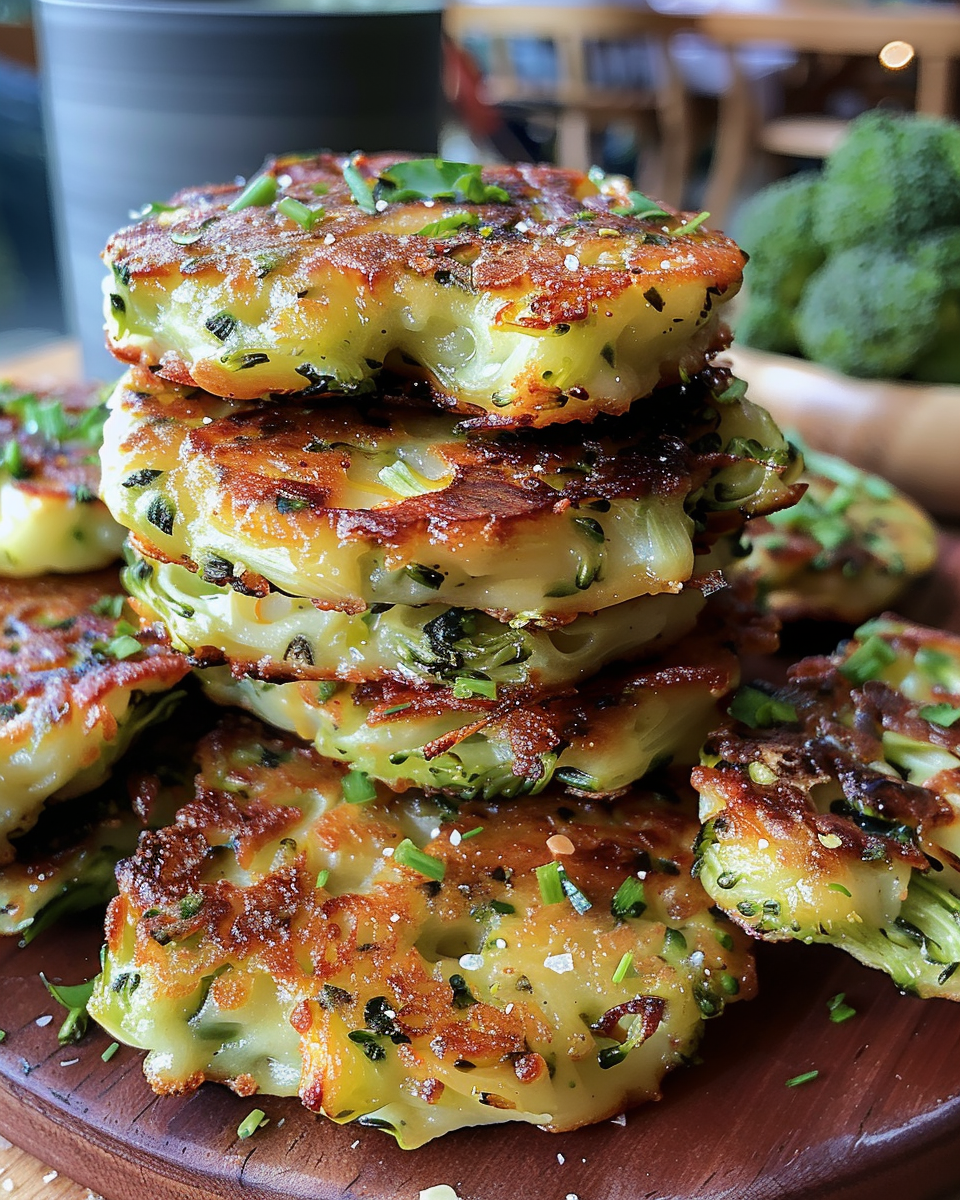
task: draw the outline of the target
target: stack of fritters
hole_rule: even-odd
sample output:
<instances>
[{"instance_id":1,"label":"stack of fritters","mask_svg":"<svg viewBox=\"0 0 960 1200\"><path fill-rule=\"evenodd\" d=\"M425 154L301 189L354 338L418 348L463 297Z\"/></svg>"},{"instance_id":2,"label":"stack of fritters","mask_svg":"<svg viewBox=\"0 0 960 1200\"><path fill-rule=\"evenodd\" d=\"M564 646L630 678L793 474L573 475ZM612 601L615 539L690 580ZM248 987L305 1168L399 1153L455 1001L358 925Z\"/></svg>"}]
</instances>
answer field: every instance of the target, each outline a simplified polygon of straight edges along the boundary
<instances>
[{"instance_id":1,"label":"stack of fritters","mask_svg":"<svg viewBox=\"0 0 960 1200\"><path fill-rule=\"evenodd\" d=\"M308 1104L342 1120L377 1113L409 1145L458 1124L517 1118L567 1128L650 1093L702 1017L718 1012L747 976L688 948L680 913L708 912L700 887L644 918L643 878L676 871L689 831L674 829L656 867L638 827L660 820L651 795L626 790L657 764L690 763L738 674L731 633L706 597L721 587L745 519L792 503L799 464L768 415L745 399L743 386L710 360L726 339L717 313L739 286L743 255L729 239L652 203L621 180L546 168L481 168L436 160L324 155L273 161L249 184L184 191L108 244L108 340L130 368L113 395L103 451L103 498L131 535L126 582L144 619L161 621L194 662L209 696L314 743L299 780L258 776L255 804L232 766L199 786L194 868L170 875L171 848L145 846L128 867L108 924L110 961L94 1007L116 1034L167 1054L170 1039L194 1043L155 1078L168 1091L221 1077L240 1090L299 1090ZM590 1103L563 1106L543 1079L557 994L575 993L560 976L614 951L615 1003L605 1004L608 976L594 963L595 1016L554 1051L622 1074L603 1094L582 1074ZM452 804L492 802L474 854L456 868L459 909L444 878L466 829L431 838ZM250 1006L269 1012L284 1063L298 1031L303 1074L270 1075L270 1033L244 1034ZM225 943L229 912L282 906L293 943L264 916L254 923L258 948ZM232 719L221 734L267 768L295 752ZM615 863L590 898L574 877L581 824L591 828L582 860ZM475 964L489 954L523 979L531 952L540 957L530 997ZM443 920L471 925L454 949L434 947L424 928ZM378 1066L370 1087L343 1092L341 1073L362 1073L397 1055L401 1079ZM411 930L400 964L375 911ZM233 845L241 875L232 884L208 858ZM502 798L544 793L525 816ZM491 1086L450 1081L484 1064ZM652 1073L637 1051L661 1030ZM154 1018L116 980L136 978ZM549 921L556 901L577 930ZM436 1033L439 1005L458 1032ZM349 817L355 803L371 804L369 819ZM517 1010L509 1036L492 1025ZM197 957L177 944L199 932ZM508 909L518 928L498 937ZM663 1001L673 958L673 1000Z\"/></svg>"}]
</instances>

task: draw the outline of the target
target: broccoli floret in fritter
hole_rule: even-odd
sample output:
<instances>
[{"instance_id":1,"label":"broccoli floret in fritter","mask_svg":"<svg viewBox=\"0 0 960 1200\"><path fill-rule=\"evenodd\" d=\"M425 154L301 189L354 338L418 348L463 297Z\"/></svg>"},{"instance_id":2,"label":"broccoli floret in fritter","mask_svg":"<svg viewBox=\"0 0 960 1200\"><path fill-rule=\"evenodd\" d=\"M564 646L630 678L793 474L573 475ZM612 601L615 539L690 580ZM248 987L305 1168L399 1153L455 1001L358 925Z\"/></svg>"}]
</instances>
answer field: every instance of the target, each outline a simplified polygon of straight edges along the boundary
<instances>
[{"instance_id":1,"label":"broccoli floret in fritter","mask_svg":"<svg viewBox=\"0 0 960 1200\"><path fill-rule=\"evenodd\" d=\"M873 111L859 118L825 165L814 215L815 238L830 252L864 244L894 246L934 229L960 223L960 126L926 116Z\"/></svg>"},{"instance_id":2,"label":"broccoli floret in fritter","mask_svg":"<svg viewBox=\"0 0 960 1200\"><path fill-rule=\"evenodd\" d=\"M905 251L868 246L856 246L832 256L809 280L797 310L795 326L799 346L806 357L849 375L864 377L898 377L908 373L933 338L946 288L942 272Z\"/></svg>"},{"instance_id":3,"label":"broccoli floret in fritter","mask_svg":"<svg viewBox=\"0 0 960 1200\"><path fill-rule=\"evenodd\" d=\"M820 180L816 174L806 172L774 184L757 193L745 204L737 222L737 239L750 257L744 273L745 283L751 295L776 301L785 311L797 303L806 281L824 260L824 253L814 237L813 225Z\"/></svg>"},{"instance_id":4,"label":"broccoli floret in fritter","mask_svg":"<svg viewBox=\"0 0 960 1200\"><path fill-rule=\"evenodd\" d=\"M730 707L730 721L708 739L694 782L701 795L702 829L696 869L710 897L736 922L763 940L796 939L839 946L867 965L886 971L902 990L960 1000L960 788L960 638L886 616L863 627L832 656L807 659L790 669L787 686L776 691L763 685L740 689Z\"/></svg>"}]
</instances>

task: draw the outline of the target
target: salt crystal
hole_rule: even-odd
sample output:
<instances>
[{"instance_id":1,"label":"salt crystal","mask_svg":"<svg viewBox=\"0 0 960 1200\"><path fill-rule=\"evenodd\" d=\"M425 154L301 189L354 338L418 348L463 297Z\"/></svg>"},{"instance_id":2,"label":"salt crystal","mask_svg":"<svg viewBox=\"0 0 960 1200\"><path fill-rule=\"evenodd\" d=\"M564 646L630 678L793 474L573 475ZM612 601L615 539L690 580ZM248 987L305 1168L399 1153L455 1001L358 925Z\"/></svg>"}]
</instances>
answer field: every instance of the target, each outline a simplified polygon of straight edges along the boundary
<instances>
[{"instance_id":1,"label":"salt crystal","mask_svg":"<svg viewBox=\"0 0 960 1200\"><path fill-rule=\"evenodd\" d=\"M57 1171L54 1170L49 1172L42 1177L42 1181L45 1183L49 1183L56 1179L58 1175Z\"/></svg>"},{"instance_id":2,"label":"salt crystal","mask_svg":"<svg viewBox=\"0 0 960 1200\"><path fill-rule=\"evenodd\" d=\"M478 970L483 967L484 960L481 954L463 954L459 959L459 964L462 969L467 970Z\"/></svg>"},{"instance_id":3,"label":"salt crystal","mask_svg":"<svg viewBox=\"0 0 960 1200\"><path fill-rule=\"evenodd\" d=\"M558 974L570 972L574 970L574 966L572 954L568 952L566 953L550 956L544 959L544 967Z\"/></svg>"},{"instance_id":4,"label":"salt crystal","mask_svg":"<svg viewBox=\"0 0 960 1200\"><path fill-rule=\"evenodd\" d=\"M449 841L452 846L458 846L462 840L462 835L459 830L453 829L450 834Z\"/></svg>"},{"instance_id":5,"label":"salt crystal","mask_svg":"<svg viewBox=\"0 0 960 1200\"><path fill-rule=\"evenodd\" d=\"M580 266L580 260L575 254L567 254L564 259L564 265L567 270L573 272L577 271Z\"/></svg>"},{"instance_id":6,"label":"salt crystal","mask_svg":"<svg viewBox=\"0 0 960 1200\"><path fill-rule=\"evenodd\" d=\"M53 1020L53 1015L44 1015L37 1018L35 1024L40 1028L44 1028L50 1024Z\"/></svg>"}]
</instances>

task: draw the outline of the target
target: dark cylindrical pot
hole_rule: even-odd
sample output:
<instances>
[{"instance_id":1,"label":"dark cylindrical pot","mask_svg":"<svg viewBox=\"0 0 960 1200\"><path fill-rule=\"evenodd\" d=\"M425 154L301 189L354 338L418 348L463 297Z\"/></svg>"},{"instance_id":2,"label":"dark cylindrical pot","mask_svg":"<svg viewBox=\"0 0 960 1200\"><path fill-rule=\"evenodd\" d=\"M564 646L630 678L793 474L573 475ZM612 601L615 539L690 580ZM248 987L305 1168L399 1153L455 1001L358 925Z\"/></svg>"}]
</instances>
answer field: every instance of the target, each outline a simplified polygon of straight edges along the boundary
<instances>
[{"instance_id":1,"label":"dark cylindrical pot","mask_svg":"<svg viewBox=\"0 0 960 1200\"><path fill-rule=\"evenodd\" d=\"M119 370L103 347L100 252L110 232L128 222L130 211L190 184L221 182L253 174L267 154L298 150L398 149L435 153L438 135L440 74L440 13L434 1L344 5L221 0L37 0L44 107L61 272L68 314L81 340L87 374L108 378Z\"/></svg>"}]
</instances>

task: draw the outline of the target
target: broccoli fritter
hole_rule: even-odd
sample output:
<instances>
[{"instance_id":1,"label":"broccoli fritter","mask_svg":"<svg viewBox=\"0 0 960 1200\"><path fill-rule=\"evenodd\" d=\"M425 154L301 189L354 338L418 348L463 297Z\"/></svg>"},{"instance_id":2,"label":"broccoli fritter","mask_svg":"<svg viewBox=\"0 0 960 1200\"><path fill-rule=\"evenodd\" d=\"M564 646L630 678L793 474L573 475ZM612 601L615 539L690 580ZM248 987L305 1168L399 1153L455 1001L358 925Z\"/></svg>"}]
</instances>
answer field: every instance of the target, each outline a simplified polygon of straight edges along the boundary
<instances>
[{"instance_id":1,"label":"broccoli fritter","mask_svg":"<svg viewBox=\"0 0 960 1200\"><path fill-rule=\"evenodd\" d=\"M11 840L33 827L44 805L91 791L105 780L113 765L139 731L169 711L178 697L170 691L190 670L186 658L171 651L167 638L155 630L141 632L124 617L123 598L115 572L106 571L95 575L0 581L0 866L11 861L16 851Z\"/></svg>"},{"instance_id":2,"label":"broccoli fritter","mask_svg":"<svg viewBox=\"0 0 960 1200\"><path fill-rule=\"evenodd\" d=\"M960 737L960 637L885 616L864 626L832 656L804 660L790 670L786 687L777 690L761 685L739 690L730 707L731 719L706 741L702 766L693 772L704 824L698 843L697 872L710 897L744 929L766 940L793 939L837 945L865 964L886 971L902 990L960 1000Z\"/></svg>"},{"instance_id":3,"label":"broccoli fritter","mask_svg":"<svg viewBox=\"0 0 960 1200\"><path fill-rule=\"evenodd\" d=\"M134 554L122 577L142 620L163 622L176 648L189 654L198 666L230 662L232 672L277 683L294 679L365 681L386 678L413 683L454 684L461 677L506 686L557 687L577 682L609 663L648 657L665 649L691 630L706 600L701 589L686 585L680 592L641 597L549 627L501 622L481 611L440 605L375 605L360 614L318 608L309 600L274 590L264 597L244 595L228 585L211 583L185 565ZM709 587L730 555L713 553L696 558L694 574Z\"/></svg>"},{"instance_id":4,"label":"broccoli fritter","mask_svg":"<svg viewBox=\"0 0 960 1200\"><path fill-rule=\"evenodd\" d=\"M300 393L321 402L332 393L362 393L385 368L423 381L436 402L488 427L591 420L600 412L619 413L660 385L697 373L728 339L717 314L740 285L743 254L731 239L639 197L622 177L599 178L543 166L484 167L387 155L321 156L273 159L245 190L234 184L183 191L133 226L113 235L107 247L106 316L109 345L121 360L156 368L171 382L203 388L213 394L250 399L275 393Z\"/></svg>"},{"instance_id":5,"label":"broccoli fritter","mask_svg":"<svg viewBox=\"0 0 960 1200\"><path fill-rule=\"evenodd\" d=\"M99 569L119 558L124 534L99 498L99 448L107 412L98 387L84 385L57 392L31 393L6 382L0 384L0 576L24 577L53 572L81 572Z\"/></svg>"},{"instance_id":6,"label":"broccoli fritter","mask_svg":"<svg viewBox=\"0 0 960 1200\"><path fill-rule=\"evenodd\" d=\"M559 1132L610 1117L629 1105L657 1097L664 1072L690 1058L707 1019L755 991L749 940L712 908L690 871L696 820L676 793L635 791L613 804L550 794L518 804L470 802L454 813L414 793L387 801L371 792L356 794L352 774L293 740L236 717L201 744L196 794L171 827L143 836L138 852L119 869L120 894L107 911L107 956L88 1011L113 1037L148 1050L145 1075L158 1093L191 1092L207 1078L224 1082L239 1094L299 1094L306 1106L341 1123L355 1121L391 1132L406 1149L460 1127L522 1120Z\"/></svg>"},{"instance_id":7,"label":"broccoli fritter","mask_svg":"<svg viewBox=\"0 0 960 1200\"><path fill-rule=\"evenodd\" d=\"M580 792L602 795L616 793L664 762L693 763L706 731L716 719L718 704L738 683L737 659L722 643L730 638L710 633L690 636L650 664L609 667L578 686L543 693L527 688L500 689L495 683L463 675L448 687L402 684L386 680L361 684L307 681L276 684L233 674L227 665L197 672L208 696L219 704L242 707L263 720L312 742L320 754L351 766L401 792L414 785L458 797L538 794L553 778Z\"/></svg>"},{"instance_id":8,"label":"broccoli fritter","mask_svg":"<svg viewBox=\"0 0 960 1200\"><path fill-rule=\"evenodd\" d=\"M551 625L647 594L677 591L694 576L695 547L707 547L748 515L781 507L799 494L791 483L801 467L769 415L744 397L745 386L719 367L659 394L623 417L598 419L585 430L570 425L490 436L465 430L453 417L379 398L363 404L220 400L192 389L171 387L143 368L130 372L112 397L103 450L103 494L117 520L154 548L148 555L195 564L204 578L262 598L274 588L355 615L376 604L440 604L484 610L504 620Z\"/></svg>"},{"instance_id":9,"label":"broccoli fritter","mask_svg":"<svg viewBox=\"0 0 960 1200\"><path fill-rule=\"evenodd\" d=\"M937 557L937 531L932 521L920 507L881 478L862 471L839 458L803 447L805 494L794 507L748 523L743 536L751 552L727 569L732 578L745 577L755 581L767 606L786 622L806 618L845 621L856 625L888 607L910 582L931 569Z\"/></svg>"}]
</instances>

